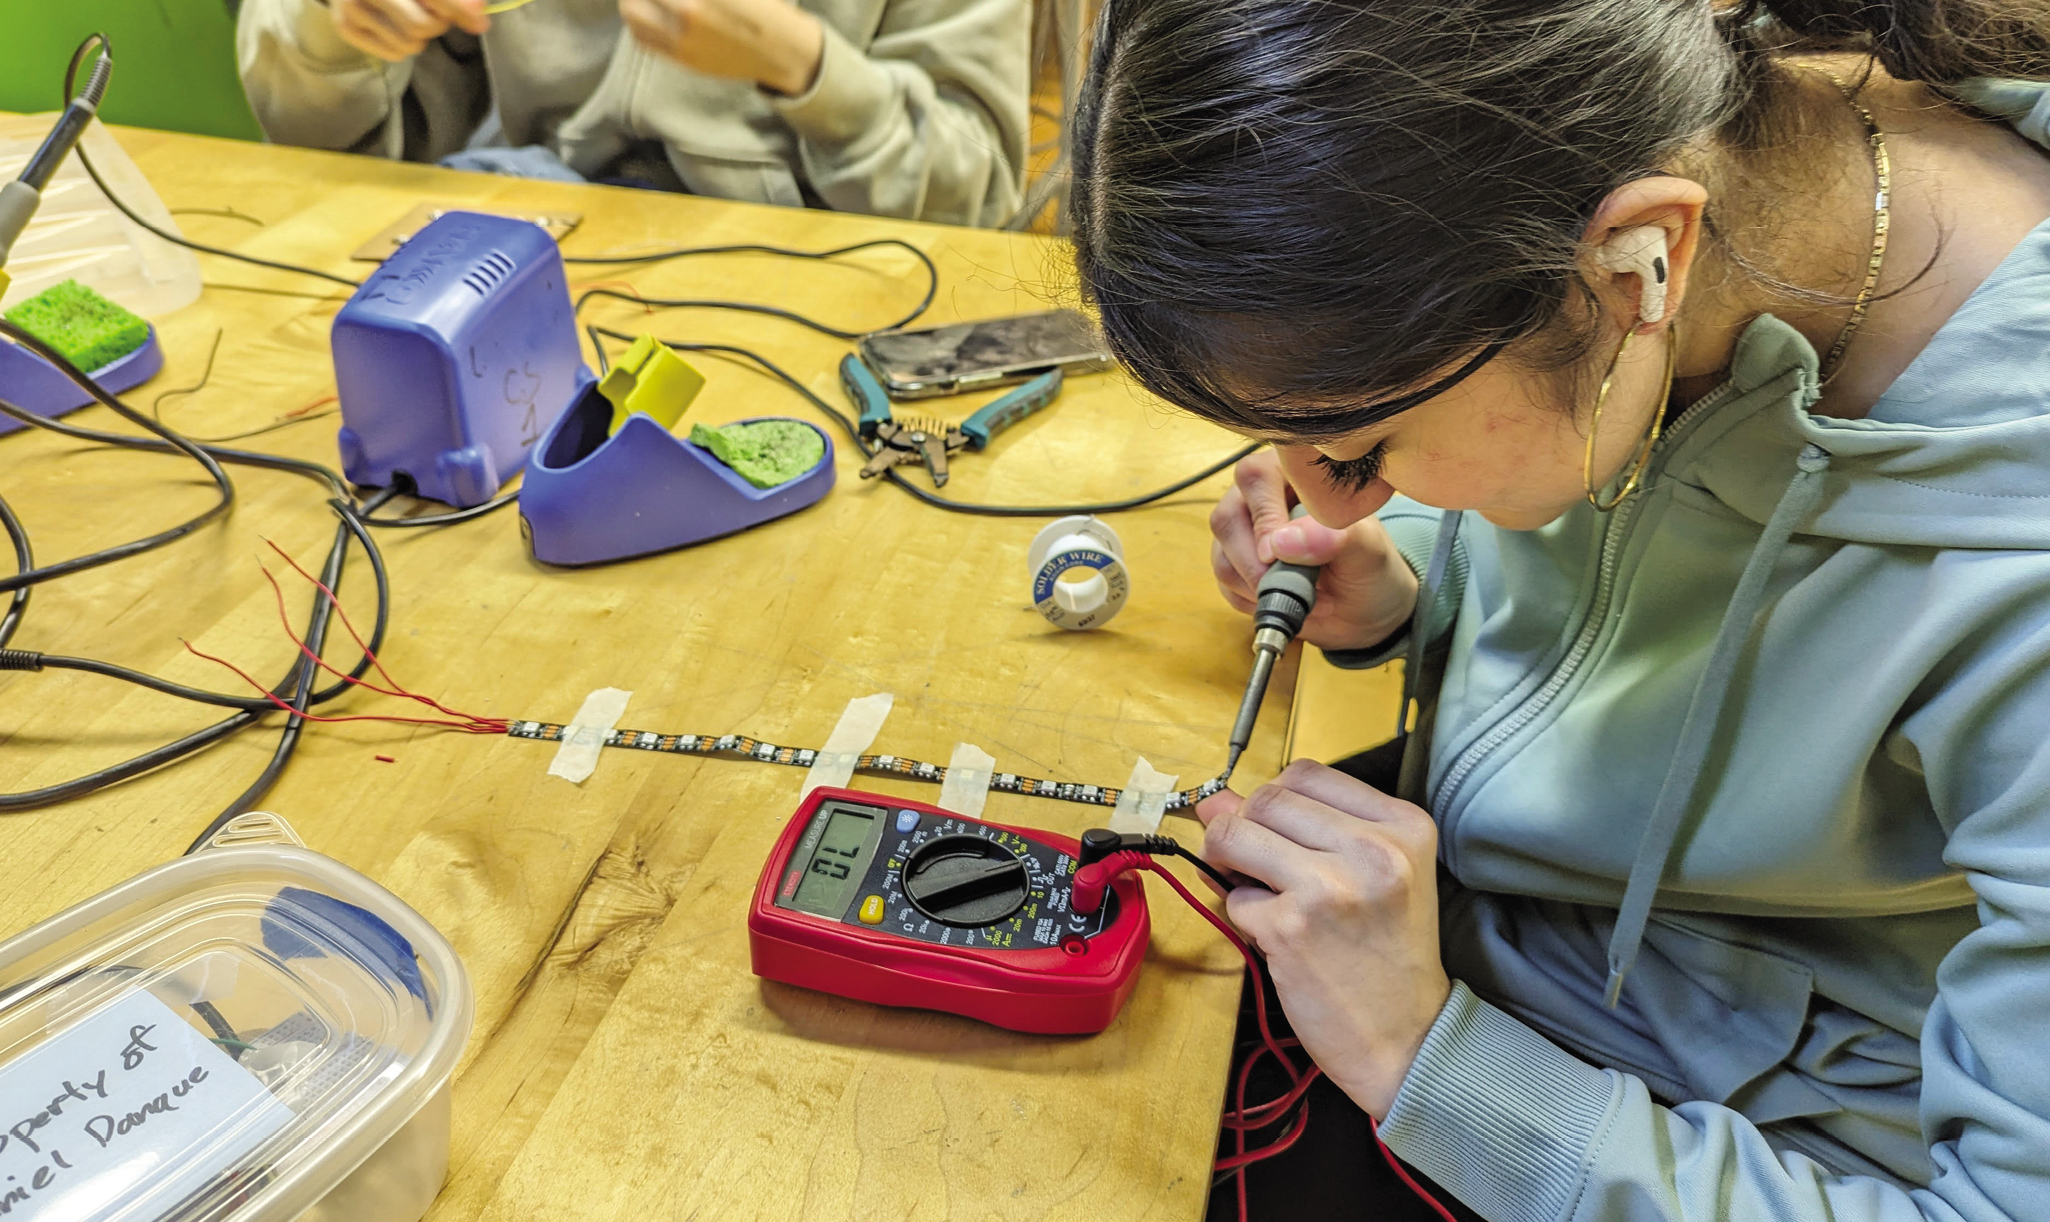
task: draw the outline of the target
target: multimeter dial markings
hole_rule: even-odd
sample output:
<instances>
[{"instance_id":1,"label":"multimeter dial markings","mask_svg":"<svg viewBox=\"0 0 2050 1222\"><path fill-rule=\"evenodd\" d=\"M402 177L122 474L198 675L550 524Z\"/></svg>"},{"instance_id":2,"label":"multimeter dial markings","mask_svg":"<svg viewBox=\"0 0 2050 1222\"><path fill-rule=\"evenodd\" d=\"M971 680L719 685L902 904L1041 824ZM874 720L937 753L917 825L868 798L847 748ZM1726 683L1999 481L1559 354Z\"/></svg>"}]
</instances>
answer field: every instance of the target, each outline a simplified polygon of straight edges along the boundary
<instances>
[{"instance_id":1,"label":"multimeter dial markings","mask_svg":"<svg viewBox=\"0 0 2050 1222\"><path fill-rule=\"evenodd\" d=\"M1007 920L1025 905L1033 878L1025 862L1014 851L983 836L953 833L927 841L914 851L903 867L902 886L907 899L921 913L945 924L961 928L983 928Z\"/></svg>"},{"instance_id":2,"label":"multimeter dial markings","mask_svg":"<svg viewBox=\"0 0 2050 1222\"><path fill-rule=\"evenodd\" d=\"M962 948L1027 951L1059 948L1073 937L1092 938L1116 922L1118 907L1115 892L1095 914L1075 914L1069 906L1075 860L1065 853L1016 833L961 817L833 800L816 811L787 861L775 900L776 905L909 940Z\"/></svg>"}]
</instances>

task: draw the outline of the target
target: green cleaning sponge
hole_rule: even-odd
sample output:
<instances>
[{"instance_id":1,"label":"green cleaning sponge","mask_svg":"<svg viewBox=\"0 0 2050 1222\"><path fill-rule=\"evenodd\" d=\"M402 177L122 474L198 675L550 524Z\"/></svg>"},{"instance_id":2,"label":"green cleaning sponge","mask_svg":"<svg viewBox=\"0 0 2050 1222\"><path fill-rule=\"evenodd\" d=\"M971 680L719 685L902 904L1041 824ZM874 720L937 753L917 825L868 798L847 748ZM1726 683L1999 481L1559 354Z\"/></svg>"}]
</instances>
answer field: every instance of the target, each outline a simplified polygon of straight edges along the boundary
<instances>
[{"instance_id":1,"label":"green cleaning sponge","mask_svg":"<svg viewBox=\"0 0 2050 1222\"><path fill-rule=\"evenodd\" d=\"M790 420L769 420L718 427L694 424L689 441L705 449L758 488L770 488L799 477L817 465L824 453L824 443L817 431L802 422Z\"/></svg>"},{"instance_id":2,"label":"green cleaning sponge","mask_svg":"<svg viewBox=\"0 0 2050 1222\"><path fill-rule=\"evenodd\" d=\"M4 315L6 319L52 347L83 371L94 371L141 348L149 338L148 323L74 280L67 280L17 304Z\"/></svg>"}]
</instances>

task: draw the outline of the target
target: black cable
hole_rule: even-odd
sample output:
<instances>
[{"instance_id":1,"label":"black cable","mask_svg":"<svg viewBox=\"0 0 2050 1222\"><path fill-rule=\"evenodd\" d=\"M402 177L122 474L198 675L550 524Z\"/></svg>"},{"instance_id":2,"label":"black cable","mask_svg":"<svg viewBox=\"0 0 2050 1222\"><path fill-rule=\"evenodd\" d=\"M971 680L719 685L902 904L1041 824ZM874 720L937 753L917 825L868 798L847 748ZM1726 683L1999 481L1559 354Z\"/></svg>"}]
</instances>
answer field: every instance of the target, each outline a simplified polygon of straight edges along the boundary
<instances>
[{"instance_id":1,"label":"black cable","mask_svg":"<svg viewBox=\"0 0 2050 1222\"><path fill-rule=\"evenodd\" d=\"M14 590L144 553L188 535L228 511L234 500L234 486L213 456L172 429L128 407L45 342L11 322L0 317L0 333L49 362L100 402L134 423L164 439L165 448L184 453L199 462L220 489L218 502L191 520L148 537L52 565L26 570L0 580L0 592ZM33 425L44 426L56 423L0 400L0 412Z\"/></svg>"},{"instance_id":2,"label":"black cable","mask_svg":"<svg viewBox=\"0 0 2050 1222\"><path fill-rule=\"evenodd\" d=\"M884 471L884 476L920 502L951 512L998 517L1056 517L1113 513L1137 508L1170 497L1219 473L1260 449L1262 442L1242 448L1189 477L1161 489L1119 501L1063 506L1008 506L959 501L932 493L910 482L894 469ZM748 359L784 383L836 423L864 458L873 453L864 443L855 422L778 365L752 351L731 345L689 343L664 340L665 346L682 351L702 351L731 354ZM592 324L585 329L603 358L600 336L630 343L636 337Z\"/></svg>"},{"instance_id":3,"label":"black cable","mask_svg":"<svg viewBox=\"0 0 2050 1222\"><path fill-rule=\"evenodd\" d=\"M306 649L298 668L295 693L289 702L292 708L273 755L258 778L215 817L187 848L187 855L196 851L226 824L253 808L275 783L297 749L320 669L315 660L322 654L335 603L322 591L316 590L313 615L304 638ZM322 571L321 584L329 590L337 590L351 537L345 516L344 524L337 528L335 540Z\"/></svg>"},{"instance_id":4,"label":"black cable","mask_svg":"<svg viewBox=\"0 0 2050 1222\"><path fill-rule=\"evenodd\" d=\"M917 306L903 317L879 327L860 330L842 330L793 311L769 305L703 299L651 298L632 292L600 287L589 289L577 298L573 311L580 316L586 302L595 297L605 297L660 308L698 308L732 310L780 318L841 340L856 339L870 331L902 329L924 314L935 298L940 278L935 264L921 249L901 239L887 237L822 251L807 251L764 245L734 245L675 249L642 256L631 256L619 259L565 258L568 263L610 263L651 261L695 255L735 253L762 253L801 259L824 260L874 247L895 246L911 252L923 265L927 274L927 287Z\"/></svg>"},{"instance_id":5,"label":"black cable","mask_svg":"<svg viewBox=\"0 0 2050 1222\"><path fill-rule=\"evenodd\" d=\"M0 650L0 671L18 671L69 670L116 679L192 702L246 711L267 712L277 707L272 701L259 697L232 696L191 687L115 664L93 659L14 650Z\"/></svg>"},{"instance_id":6,"label":"black cable","mask_svg":"<svg viewBox=\"0 0 2050 1222\"><path fill-rule=\"evenodd\" d=\"M139 215L117 196L101 176L81 141L75 150L83 168L108 201L130 221L162 240L181 247L258 266L315 277L354 289L360 286L360 282L313 268L251 256L195 242L161 228ZM87 36L74 52L65 73L63 90L64 104L68 105L73 95L76 75L85 55L97 45L104 56L110 57L110 45L104 35L96 33Z\"/></svg>"},{"instance_id":7,"label":"black cable","mask_svg":"<svg viewBox=\"0 0 2050 1222\"><path fill-rule=\"evenodd\" d=\"M1174 855L1192 864L1228 895L1238 885L1204 859L1178 842L1174 842L1173 849Z\"/></svg>"},{"instance_id":8,"label":"black cable","mask_svg":"<svg viewBox=\"0 0 2050 1222\"><path fill-rule=\"evenodd\" d=\"M239 1035L233 1027L212 1003L205 1001L196 1001L189 1004L190 1008L202 1019L217 1038L234 1043L242 1043Z\"/></svg>"},{"instance_id":9,"label":"black cable","mask_svg":"<svg viewBox=\"0 0 2050 1222\"><path fill-rule=\"evenodd\" d=\"M300 474L321 482L335 499L351 500L351 489L340 474L319 463L263 452L234 449L219 445L196 442L179 434L172 434L187 445L174 445L165 441L108 432L34 414L0 399L0 413L36 427L75 439L158 453L185 452L187 446L221 462ZM8 325L0 321L0 330Z\"/></svg>"},{"instance_id":10,"label":"black cable","mask_svg":"<svg viewBox=\"0 0 2050 1222\"><path fill-rule=\"evenodd\" d=\"M258 722L269 711L276 711L276 705L266 700L260 709L248 709L139 756L68 781L30 791L0 795L0 813L33 809L82 797L189 756ZM373 663L370 655L380 650L388 625L389 588L381 554L347 503L330 502L342 519L342 529L363 546L370 560L378 591L377 616L365 655L346 673L360 679ZM300 656L285 678L270 690L282 698L304 671L315 669ZM345 692L351 685L345 680L340 680L314 694L308 705L323 703ZM324 596L316 596L316 610L327 601ZM330 589L338 589L338 580L326 582ZM276 773L267 767L266 774L273 781Z\"/></svg>"},{"instance_id":11,"label":"black cable","mask_svg":"<svg viewBox=\"0 0 2050 1222\"><path fill-rule=\"evenodd\" d=\"M262 715L254 712L238 712L232 716L144 754L87 775L36 790L0 795L0 812L27 810L60 803L95 792L193 754L259 720Z\"/></svg>"},{"instance_id":12,"label":"black cable","mask_svg":"<svg viewBox=\"0 0 2050 1222\"><path fill-rule=\"evenodd\" d=\"M338 539L354 539L363 546L375 576L378 595L376 618L368 649L347 674L359 679L373 663L370 655L380 648L389 624L389 583L380 549L361 524L348 487L340 475L321 464L275 455L196 445L175 432L143 417L100 387L96 381L54 352L38 351L95 398L131 420L159 434L162 440L109 433L35 415L0 400L0 413L69 437L147 451L197 453L216 472L215 456L229 462L291 472L317 480L332 493L330 505L342 519ZM196 752L256 722L265 712L249 708L159 748L79 778L31 791L0 795L0 811L23 810L69 800L133 777ZM309 671L319 671L301 658L272 692L280 695ZM310 703L324 702L346 691L350 684L344 679L311 694ZM391 492L372 498L371 509L389 499ZM17 544L18 555L26 542L25 530ZM31 350L48 348L31 338ZM12 326L0 320L0 334ZM325 616L318 634L324 641ZM101 674L125 669L108 666ZM266 776L275 779L275 769L266 769ZM316 609L328 602L320 595ZM276 707L264 700L265 710Z\"/></svg>"},{"instance_id":13,"label":"black cable","mask_svg":"<svg viewBox=\"0 0 2050 1222\"><path fill-rule=\"evenodd\" d=\"M509 491L481 504L452 512L404 518L379 518L368 516L369 510L364 510L362 520L365 525L384 528L443 526L480 518L517 501L519 494L518 490ZM402 476L396 477L390 491L412 496L415 490L410 481Z\"/></svg>"},{"instance_id":14,"label":"black cable","mask_svg":"<svg viewBox=\"0 0 2050 1222\"><path fill-rule=\"evenodd\" d=\"M0 648L0 671L70 670L113 678L188 701L261 713L277 709L276 702L263 697L230 695L195 688L112 663L99 660ZM360 680L374 663L373 656L381 649L389 622L389 579L381 552L369 537L353 507L338 501L330 501L350 535L362 544L373 573L376 590L376 614L365 654L346 674ZM352 684L339 678L331 685L314 693L313 704L321 704L345 693ZM371 507L383 504L392 494L387 492L372 498ZM12 515L1 500L0 514Z\"/></svg>"},{"instance_id":15,"label":"black cable","mask_svg":"<svg viewBox=\"0 0 2050 1222\"><path fill-rule=\"evenodd\" d=\"M0 527L4 527L14 547L18 572L27 572L34 568L31 542L26 530L4 498L0 498ZM33 588L25 585L16 589L8 609L0 621L0 650L4 650L19 627Z\"/></svg>"}]
</instances>

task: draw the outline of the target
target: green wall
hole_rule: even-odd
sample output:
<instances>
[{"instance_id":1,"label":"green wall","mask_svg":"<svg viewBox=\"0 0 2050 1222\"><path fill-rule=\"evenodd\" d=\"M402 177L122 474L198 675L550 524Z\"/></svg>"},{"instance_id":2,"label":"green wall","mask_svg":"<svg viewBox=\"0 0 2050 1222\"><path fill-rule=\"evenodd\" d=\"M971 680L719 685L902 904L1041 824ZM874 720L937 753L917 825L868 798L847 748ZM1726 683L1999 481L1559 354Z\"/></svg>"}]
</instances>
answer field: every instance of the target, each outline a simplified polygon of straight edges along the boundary
<instances>
[{"instance_id":1,"label":"green wall","mask_svg":"<svg viewBox=\"0 0 2050 1222\"><path fill-rule=\"evenodd\" d=\"M249 139L262 138L239 85L234 56L232 7L236 0L0 0L0 110L35 112L59 109L63 69L73 49L89 32L102 31L109 35L115 51L115 72L100 117L113 123Z\"/></svg>"}]
</instances>

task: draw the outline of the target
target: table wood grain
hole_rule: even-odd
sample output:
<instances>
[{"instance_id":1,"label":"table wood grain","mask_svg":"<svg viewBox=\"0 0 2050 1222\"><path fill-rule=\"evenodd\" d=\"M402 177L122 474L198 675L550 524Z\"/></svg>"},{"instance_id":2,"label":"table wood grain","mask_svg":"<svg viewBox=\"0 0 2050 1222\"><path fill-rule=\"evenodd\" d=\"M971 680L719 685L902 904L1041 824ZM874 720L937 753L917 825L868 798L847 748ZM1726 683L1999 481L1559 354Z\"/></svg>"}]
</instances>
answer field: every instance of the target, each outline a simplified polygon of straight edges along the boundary
<instances>
[{"instance_id":1,"label":"table wood grain","mask_svg":"<svg viewBox=\"0 0 2050 1222\"><path fill-rule=\"evenodd\" d=\"M284 814L309 844L390 887L450 937L478 998L475 1028L455 1079L453 1161L434 1219L1195 1219L1205 1200L1239 982L1236 954L1155 881L1153 945L1135 996L1111 1029L1091 1039L1029 1037L938 1014L889 1010L759 981L749 973L744 913L762 861L798 797L800 770L613 750L581 786L546 775L551 746L370 722L315 725L263 807ZM631 689L626 726L819 745L851 697L896 694L879 749L944 762L958 741L981 745L1005 771L1122 785L1138 755L1192 785L1215 772L1248 664L1249 625L1216 597L1208 570L1206 516L1225 476L1155 507L1115 516L1134 581L1130 604L1105 630L1068 634L1042 621L1029 604L1025 549L1043 520L952 516L856 476L855 450L837 445L838 487L818 506L739 536L639 561L571 572L537 565L525 554L512 511L447 529L381 533L392 576L394 628L384 660L401 681L455 707L492 716L565 721L595 687ZM1065 305L1075 296L1065 249L1049 239L587 186L510 180L336 155L125 129L117 136L173 209L232 209L256 220L180 212L192 238L359 276L347 253L420 201L584 213L569 253L610 253L677 244L765 242L816 248L899 235L932 255L942 275L932 323ZM97 657L226 691L234 679L184 651L180 637L262 675L283 675L293 655L260 570L269 539L314 566L334 527L315 485L289 476L231 467L238 494L231 516L157 552L38 589L15 647ZM327 332L344 291L303 278L206 257L201 301L158 321L169 364L130 404L197 383L217 334L213 376L199 391L162 400L163 419L197 436L259 428L334 393ZM0 933L13 933L173 855L261 770L275 743L275 719L185 762L77 802L0 818ZM1232 451L1234 437L1168 410L1116 374L1074 379L1059 403L958 462L947 493L974 501L1044 503L1115 498L1170 482ZM94 447L32 430L0 438L0 485L49 562L131 538L192 515L214 494L190 462ZM50 784L122 759L214 720L211 711L89 675L0 675L0 777L9 791ZM917 299L917 266L899 251L824 264L741 255L572 271L572 283L627 282L647 294L767 301L859 329L884 323ZM843 342L760 316L597 303L589 316L624 329L759 348L834 403ZM709 387L685 422L814 410L744 365L707 359ZM1073 833L1105 817L1089 808L993 793L988 817ZM1284 668L1239 778L1254 783L1279 767L1292 670ZM323 416L245 443L334 465L336 418ZM371 586L358 559L342 587L345 606L367 618ZM359 692L321 710L334 715L405 711ZM873 789L932 799L934 787L878 779ZM109 428L113 414L92 407L72 419ZM934 404L959 420L979 398ZM295 619L309 598L288 584Z\"/></svg>"}]
</instances>

